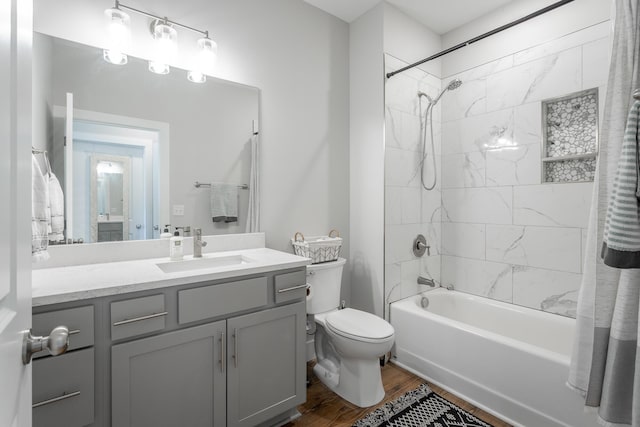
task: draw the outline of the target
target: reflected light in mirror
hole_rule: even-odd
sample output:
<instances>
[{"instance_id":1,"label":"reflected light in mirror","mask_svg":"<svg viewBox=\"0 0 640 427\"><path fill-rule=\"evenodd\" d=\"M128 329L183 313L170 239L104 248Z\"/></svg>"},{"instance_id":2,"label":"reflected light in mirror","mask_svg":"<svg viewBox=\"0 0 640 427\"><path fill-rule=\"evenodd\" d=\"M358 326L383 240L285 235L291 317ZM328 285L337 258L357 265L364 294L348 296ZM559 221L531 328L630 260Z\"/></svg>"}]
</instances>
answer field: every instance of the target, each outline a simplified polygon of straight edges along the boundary
<instances>
[{"instance_id":1,"label":"reflected light in mirror","mask_svg":"<svg viewBox=\"0 0 640 427\"><path fill-rule=\"evenodd\" d=\"M114 164L111 162L99 162L96 168L98 173L123 173L124 171L122 165L123 164L118 163Z\"/></svg>"},{"instance_id":2,"label":"reflected light in mirror","mask_svg":"<svg viewBox=\"0 0 640 427\"><path fill-rule=\"evenodd\" d=\"M191 70L193 71L188 71L187 76L188 80L195 83L203 83L206 81L206 77L202 72L195 70Z\"/></svg>"}]
</instances>

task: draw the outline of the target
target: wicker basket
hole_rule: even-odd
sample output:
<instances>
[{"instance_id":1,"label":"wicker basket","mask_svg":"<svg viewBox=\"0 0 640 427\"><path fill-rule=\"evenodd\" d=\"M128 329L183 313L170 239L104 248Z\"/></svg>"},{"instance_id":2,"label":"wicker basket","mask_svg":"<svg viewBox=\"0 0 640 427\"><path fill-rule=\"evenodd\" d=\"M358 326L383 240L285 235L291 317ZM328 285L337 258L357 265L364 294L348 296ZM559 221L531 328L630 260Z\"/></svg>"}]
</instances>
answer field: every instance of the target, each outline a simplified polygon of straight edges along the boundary
<instances>
[{"instance_id":1,"label":"wicker basket","mask_svg":"<svg viewBox=\"0 0 640 427\"><path fill-rule=\"evenodd\" d=\"M297 232L291 240L294 250L296 255L312 259L312 264L334 261L338 259L342 244L342 238L340 238L338 231L334 229L329 232L327 236L323 236L305 237L301 232Z\"/></svg>"}]
</instances>

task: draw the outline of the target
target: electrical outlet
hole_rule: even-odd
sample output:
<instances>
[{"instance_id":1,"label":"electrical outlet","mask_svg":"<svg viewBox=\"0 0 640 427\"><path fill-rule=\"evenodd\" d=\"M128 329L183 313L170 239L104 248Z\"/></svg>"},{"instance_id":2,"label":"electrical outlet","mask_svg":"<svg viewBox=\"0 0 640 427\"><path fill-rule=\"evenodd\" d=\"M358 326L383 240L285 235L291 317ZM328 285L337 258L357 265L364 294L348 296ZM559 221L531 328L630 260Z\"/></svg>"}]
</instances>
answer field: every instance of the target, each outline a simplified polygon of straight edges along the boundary
<instances>
[{"instance_id":1,"label":"electrical outlet","mask_svg":"<svg viewBox=\"0 0 640 427\"><path fill-rule=\"evenodd\" d=\"M184 205L173 205L173 215L176 216L184 216Z\"/></svg>"}]
</instances>

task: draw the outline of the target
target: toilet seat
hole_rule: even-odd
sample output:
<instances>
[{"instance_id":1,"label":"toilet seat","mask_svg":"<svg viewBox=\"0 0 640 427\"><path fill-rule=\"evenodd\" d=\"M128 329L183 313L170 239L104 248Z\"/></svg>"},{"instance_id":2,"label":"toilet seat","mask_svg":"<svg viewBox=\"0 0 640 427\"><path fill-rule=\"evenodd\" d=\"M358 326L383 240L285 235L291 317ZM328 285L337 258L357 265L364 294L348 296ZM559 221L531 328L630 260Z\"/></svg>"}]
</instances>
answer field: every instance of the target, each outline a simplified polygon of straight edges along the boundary
<instances>
[{"instance_id":1,"label":"toilet seat","mask_svg":"<svg viewBox=\"0 0 640 427\"><path fill-rule=\"evenodd\" d=\"M325 321L326 327L336 334L346 338L362 342L378 343L387 341L393 339L394 333L393 327L383 319L375 315L363 311L347 308L335 311L326 315Z\"/></svg>"}]
</instances>

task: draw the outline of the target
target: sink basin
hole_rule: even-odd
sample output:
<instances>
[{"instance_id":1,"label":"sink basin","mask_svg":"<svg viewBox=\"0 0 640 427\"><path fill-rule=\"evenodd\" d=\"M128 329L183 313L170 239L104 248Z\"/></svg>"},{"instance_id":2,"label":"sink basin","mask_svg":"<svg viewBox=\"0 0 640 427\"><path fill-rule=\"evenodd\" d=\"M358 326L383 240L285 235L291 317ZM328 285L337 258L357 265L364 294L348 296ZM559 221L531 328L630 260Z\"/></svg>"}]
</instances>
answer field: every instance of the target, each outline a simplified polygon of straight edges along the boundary
<instances>
[{"instance_id":1,"label":"sink basin","mask_svg":"<svg viewBox=\"0 0 640 427\"><path fill-rule=\"evenodd\" d=\"M190 258L180 261L173 261L155 264L164 272L167 273L183 272L204 269L213 269L238 265L246 264L252 261L249 259L241 255L230 255L228 256L212 256L200 258Z\"/></svg>"}]
</instances>

